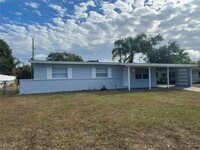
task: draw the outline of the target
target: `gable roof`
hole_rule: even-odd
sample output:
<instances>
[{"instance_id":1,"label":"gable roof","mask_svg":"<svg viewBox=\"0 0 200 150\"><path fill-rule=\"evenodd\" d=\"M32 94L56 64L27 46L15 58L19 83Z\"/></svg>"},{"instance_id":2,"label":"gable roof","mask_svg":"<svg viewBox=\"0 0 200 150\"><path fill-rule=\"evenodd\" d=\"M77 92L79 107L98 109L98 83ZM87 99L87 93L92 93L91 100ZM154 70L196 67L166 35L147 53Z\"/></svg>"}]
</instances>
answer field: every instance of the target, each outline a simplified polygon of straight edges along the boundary
<instances>
[{"instance_id":1,"label":"gable roof","mask_svg":"<svg viewBox=\"0 0 200 150\"><path fill-rule=\"evenodd\" d=\"M31 60L29 61L33 64L58 64L75 65L113 65L124 66L129 67L127 66L134 67L194 67L198 65L192 64L172 64L156 63L126 63L110 62L79 62L63 61L54 61L38 60Z\"/></svg>"}]
</instances>

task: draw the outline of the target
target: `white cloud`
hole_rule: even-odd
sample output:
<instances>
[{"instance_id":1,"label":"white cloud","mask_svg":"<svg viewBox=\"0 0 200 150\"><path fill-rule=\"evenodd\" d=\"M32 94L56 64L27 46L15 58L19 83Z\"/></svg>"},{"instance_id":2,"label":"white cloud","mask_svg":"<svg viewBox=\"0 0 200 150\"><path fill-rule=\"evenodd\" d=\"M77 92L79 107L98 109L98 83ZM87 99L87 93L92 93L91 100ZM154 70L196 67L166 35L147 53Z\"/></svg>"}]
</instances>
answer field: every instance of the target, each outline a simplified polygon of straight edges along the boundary
<instances>
[{"instance_id":1,"label":"white cloud","mask_svg":"<svg viewBox=\"0 0 200 150\"><path fill-rule=\"evenodd\" d=\"M63 17L67 9L66 8L62 8L61 6L53 4L51 4L48 6L55 10L59 13L59 16Z\"/></svg>"},{"instance_id":2,"label":"white cloud","mask_svg":"<svg viewBox=\"0 0 200 150\"><path fill-rule=\"evenodd\" d=\"M6 0L0 0L0 3L6 2Z\"/></svg>"},{"instance_id":3,"label":"white cloud","mask_svg":"<svg viewBox=\"0 0 200 150\"><path fill-rule=\"evenodd\" d=\"M43 54L38 54L34 56L35 59L40 60L45 60L47 57L47 55Z\"/></svg>"},{"instance_id":4,"label":"white cloud","mask_svg":"<svg viewBox=\"0 0 200 150\"><path fill-rule=\"evenodd\" d=\"M89 1L85 2L81 2L79 5L75 5L74 9L75 7L75 18L74 16L75 19L86 18L88 17L88 14L86 12L88 8L88 6L89 6L95 7L96 6L94 2L95 1Z\"/></svg>"},{"instance_id":5,"label":"white cloud","mask_svg":"<svg viewBox=\"0 0 200 150\"><path fill-rule=\"evenodd\" d=\"M29 6L35 9L39 7L39 4L34 2L26 2L25 5Z\"/></svg>"},{"instance_id":6,"label":"white cloud","mask_svg":"<svg viewBox=\"0 0 200 150\"><path fill-rule=\"evenodd\" d=\"M35 37L36 49L37 55L42 54L43 56L53 51L67 51L74 52L83 56L86 60L90 59L109 60L112 58L111 53L113 46L113 42L121 37L132 36L143 32L149 35L161 34L166 38L166 42L175 40L180 44L181 48L187 49L191 57L196 60L200 58L200 46L199 48L200 34L200 3L194 0L185 0L178 3L173 0L169 0L165 2L165 0L157 1L149 1L148 5L152 5L149 7L144 5L143 1L138 0L133 3L132 0L118 0L114 3L102 2L100 4L103 14L93 10L88 12L88 6L97 7L93 1L89 1L75 6L75 10L74 17L67 20L62 16L66 15L66 9L58 5L51 4L48 6L55 10L60 14L57 17L52 19L53 23L47 23L44 25L35 24L31 25L25 25L18 23L17 25L13 24L1 24L0 29L0 36L7 41L13 50L13 52L16 56L23 55L27 56L31 55L31 37ZM81 18L85 18L85 21L78 24L75 22ZM116 8L120 9L122 11L117 13Z\"/></svg>"},{"instance_id":7,"label":"white cloud","mask_svg":"<svg viewBox=\"0 0 200 150\"><path fill-rule=\"evenodd\" d=\"M21 16L23 14L20 12L15 12L14 14L18 16Z\"/></svg>"},{"instance_id":8,"label":"white cloud","mask_svg":"<svg viewBox=\"0 0 200 150\"><path fill-rule=\"evenodd\" d=\"M191 59L196 60L194 61L200 60L200 51L194 50L186 50L186 52L188 52Z\"/></svg>"},{"instance_id":9,"label":"white cloud","mask_svg":"<svg viewBox=\"0 0 200 150\"><path fill-rule=\"evenodd\" d=\"M41 12L37 10L35 12L38 16L42 16Z\"/></svg>"}]
</instances>

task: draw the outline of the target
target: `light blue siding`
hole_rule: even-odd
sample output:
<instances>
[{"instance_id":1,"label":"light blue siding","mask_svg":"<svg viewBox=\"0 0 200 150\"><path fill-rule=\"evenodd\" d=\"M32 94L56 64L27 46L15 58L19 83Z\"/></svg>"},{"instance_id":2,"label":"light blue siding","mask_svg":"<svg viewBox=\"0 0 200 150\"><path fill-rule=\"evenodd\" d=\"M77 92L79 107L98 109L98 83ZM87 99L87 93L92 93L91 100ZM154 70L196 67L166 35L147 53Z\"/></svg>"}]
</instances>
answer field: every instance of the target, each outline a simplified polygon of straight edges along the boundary
<instances>
[{"instance_id":1,"label":"light blue siding","mask_svg":"<svg viewBox=\"0 0 200 150\"><path fill-rule=\"evenodd\" d=\"M112 79L75 79L67 80L63 79L59 80L51 79L53 80L21 80L20 83L20 94L42 93L56 92L63 91L67 91L86 90L98 90L102 88L102 86L106 86L106 88L111 89L117 89L122 88L122 83L120 79L114 78Z\"/></svg>"},{"instance_id":2,"label":"light blue siding","mask_svg":"<svg viewBox=\"0 0 200 150\"><path fill-rule=\"evenodd\" d=\"M97 65L99 66L91 65L51 65L39 64L35 64L34 67L34 79L38 80L42 80L47 79L47 69L48 67L57 68L72 68L72 78L75 79L91 79L92 77L92 68L111 68L112 70L112 78L122 78L123 76L123 66L107 66Z\"/></svg>"},{"instance_id":3,"label":"light blue siding","mask_svg":"<svg viewBox=\"0 0 200 150\"><path fill-rule=\"evenodd\" d=\"M149 88L149 79L136 79L135 76L135 72L131 72L131 88ZM157 84L156 81L157 83L156 78L156 68L151 68L151 87L156 87Z\"/></svg>"},{"instance_id":4,"label":"light blue siding","mask_svg":"<svg viewBox=\"0 0 200 150\"><path fill-rule=\"evenodd\" d=\"M87 90L98 90L102 88L104 86L108 89L119 89L124 88L123 85L123 66L109 66L97 65L99 66L91 65L54 65L36 64L38 65L34 65L34 80L20 80L20 94L39 93L46 93L51 92L66 91ZM48 67L65 68L72 68L72 79L47 79L47 69ZM92 68L111 68L112 72L112 77L110 78L92 78Z\"/></svg>"},{"instance_id":5,"label":"light blue siding","mask_svg":"<svg viewBox=\"0 0 200 150\"><path fill-rule=\"evenodd\" d=\"M125 66L119 65L102 65L86 64L88 65L74 64L67 65L61 64L34 64L34 79L30 80L20 80L20 94L43 93L54 92L65 91L88 90L98 90L102 88L104 86L108 89L118 89L127 88L127 86L124 86L124 79L128 78L127 73L124 77L124 70ZM55 68L72 68L72 78L68 79L47 79L47 68L50 68L48 67ZM130 70L131 70L130 75L131 80L130 81L131 88L149 88L149 79L136 79L135 76L135 71L136 67L131 67ZM92 78L92 68L111 68L112 75L111 78ZM151 67L151 87L155 87L157 86L156 79L156 67ZM189 68L186 69L188 69L188 73L187 77L188 81L188 87L190 82L189 72Z\"/></svg>"}]
</instances>

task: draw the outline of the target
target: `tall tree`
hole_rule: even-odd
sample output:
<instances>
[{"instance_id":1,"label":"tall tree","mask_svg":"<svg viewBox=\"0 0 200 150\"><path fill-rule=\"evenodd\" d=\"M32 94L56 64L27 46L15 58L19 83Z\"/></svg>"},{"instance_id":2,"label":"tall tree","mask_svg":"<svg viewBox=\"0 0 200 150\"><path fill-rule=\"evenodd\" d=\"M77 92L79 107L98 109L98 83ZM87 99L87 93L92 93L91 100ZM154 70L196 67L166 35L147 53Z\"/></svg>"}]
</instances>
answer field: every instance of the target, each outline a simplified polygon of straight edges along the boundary
<instances>
[{"instance_id":1,"label":"tall tree","mask_svg":"<svg viewBox=\"0 0 200 150\"><path fill-rule=\"evenodd\" d=\"M64 53L57 52L54 52L50 53L46 59L52 61L77 61L82 62L83 60L81 56L71 53L63 52Z\"/></svg>"},{"instance_id":2,"label":"tall tree","mask_svg":"<svg viewBox=\"0 0 200 150\"><path fill-rule=\"evenodd\" d=\"M12 56L12 51L8 45L4 40L0 39L0 74L11 75L13 74L13 71L20 62L18 59Z\"/></svg>"},{"instance_id":3,"label":"tall tree","mask_svg":"<svg viewBox=\"0 0 200 150\"><path fill-rule=\"evenodd\" d=\"M114 58L119 58L119 60L117 60L121 63L122 61L123 63L126 58L127 48L125 44L124 39L118 39L120 40L116 40L114 43L114 47L115 46L112 51L112 60L116 59Z\"/></svg>"},{"instance_id":4,"label":"tall tree","mask_svg":"<svg viewBox=\"0 0 200 150\"><path fill-rule=\"evenodd\" d=\"M141 53L145 54L148 52L146 51L152 50L154 46L155 46L160 43L159 42L163 40L162 36L161 35L157 35L154 37L150 37L144 34L140 34L135 37L129 37L118 40L115 41L114 46L115 46L113 50L112 51L113 59L117 58L117 57L119 58L119 62L121 62L123 58L123 62L133 63L134 57L136 53Z\"/></svg>"},{"instance_id":5,"label":"tall tree","mask_svg":"<svg viewBox=\"0 0 200 150\"><path fill-rule=\"evenodd\" d=\"M155 48L151 49L146 52L147 62L152 63L190 63L191 61L187 52L185 52L185 50L180 48L180 45L175 42L169 42L168 45L164 45L159 47L160 48Z\"/></svg>"},{"instance_id":6,"label":"tall tree","mask_svg":"<svg viewBox=\"0 0 200 150\"><path fill-rule=\"evenodd\" d=\"M23 66L17 67L14 72L14 73L18 80L19 79L31 79L31 66L29 65L25 65Z\"/></svg>"}]
</instances>

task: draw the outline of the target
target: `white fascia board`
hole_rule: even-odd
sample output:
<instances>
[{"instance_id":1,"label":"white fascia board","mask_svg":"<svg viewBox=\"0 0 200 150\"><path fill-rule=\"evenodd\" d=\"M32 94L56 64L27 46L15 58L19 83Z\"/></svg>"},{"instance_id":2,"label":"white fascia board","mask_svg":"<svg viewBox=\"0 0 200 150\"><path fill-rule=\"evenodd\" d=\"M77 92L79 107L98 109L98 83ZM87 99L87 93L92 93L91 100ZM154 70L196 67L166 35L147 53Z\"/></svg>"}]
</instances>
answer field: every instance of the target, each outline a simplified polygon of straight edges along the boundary
<instances>
[{"instance_id":1,"label":"white fascia board","mask_svg":"<svg viewBox=\"0 0 200 150\"><path fill-rule=\"evenodd\" d=\"M178 68L183 67L194 67L198 65L192 64L170 64L154 63L125 63L109 62L78 62L62 61L54 61L38 60L31 60L30 62L34 64L58 64L75 65L107 65L124 66L129 67L127 66L134 67L180 67Z\"/></svg>"},{"instance_id":2,"label":"white fascia board","mask_svg":"<svg viewBox=\"0 0 200 150\"><path fill-rule=\"evenodd\" d=\"M180 67L178 68L183 67L194 67L198 65L190 64L167 64L153 63L137 63L131 64L133 63L129 63L124 65L126 66L129 67L127 66L138 67Z\"/></svg>"},{"instance_id":3,"label":"white fascia board","mask_svg":"<svg viewBox=\"0 0 200 150\"><path fill-rule=\"evenodd\" d=\"M60 64L75 65L121 65L121 63L107 62L77 62L63 61L49 61L35 60L31 60L30 62L34 64Z\"/></svg>"}]
</instances>

